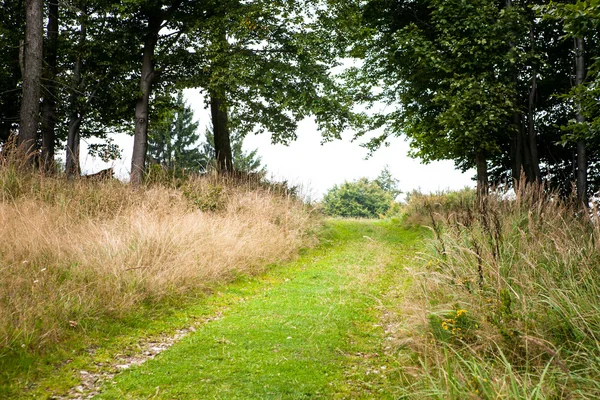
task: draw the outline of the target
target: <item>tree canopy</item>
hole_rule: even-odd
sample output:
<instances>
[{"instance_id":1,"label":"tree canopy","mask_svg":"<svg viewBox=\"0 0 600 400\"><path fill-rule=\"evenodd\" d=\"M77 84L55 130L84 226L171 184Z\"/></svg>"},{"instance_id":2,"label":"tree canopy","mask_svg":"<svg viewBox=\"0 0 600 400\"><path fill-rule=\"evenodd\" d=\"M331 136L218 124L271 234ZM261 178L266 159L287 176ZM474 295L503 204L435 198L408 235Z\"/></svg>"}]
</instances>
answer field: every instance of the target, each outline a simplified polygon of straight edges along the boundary
<instances>
[{"instance_id":1,"label":"tree canopy","mask_svg":"<svg viewBox=\"0 0 600 400\"><path fill-rule=\"evenodd\" d=\"M207 95L207 104L214 108L215 145L219 156L223 143L230 148L229 120L239 134L268 132L276 142L288 142L294 139L297 121L309 115L317 115L322 128L331 131L339 130L348 107L334 93L338 86L328 71L338 63L341 47L325 26L332 23L336 9L323 0L311 0L283 2L257 1L196 2L177 0L137 1L70 1L53 4L37 3L35 18L43 12L49 17L44 40L44 71L32 70L33 85L26 86L40 91L41 95L31 92L32 106L43 100L46 116L41 120L53 122L42 129L36 120L23 116L19 125L18 110L12 106L20 104L22 79L17 49L25 31L26 11L21 2L6 2L2 18L2 41L6 46L0 56L4 66L0 84L5 90L0 97L3 104L11 104L2 110L0 139L4 140L27 120L31 125L38 142L46 131L44 149L53 157L53 146L66 140L67 171L72 174L78 173L79 141L86 136L106 137L109 132L126 132L134 134L131 183L138 184L142 181L148 150L148 128L153 122L156 127L171 105L161 100L181 88L196 88ZM42 55L38 48L31 48L38 60Z\"/></svg>"},{"instance_id":2,"label":"tree canopy","mask_svg":"<svg viewBox=\"0 0 600 400\"><path fill-rule=\"evenodd\" d=\"M354 98L384 111L371 113L360 122L359 137L381 127L384 132L367 143L370 148L377 148L391 136L404 135L409 138L415 156L426 161L451 159L464 171L476 165L479 185L486 191L489 177L493 183L510 185L523 174L529 182L545 180L566 194L575 178L573 170L590 169L597 177L598 134L593 122L598 114L598 101L594 91L598 82L596 69L598 52L597 1L569 4L510 0L494 2L476 0L462 1L420 0L414 1L372 0L359 4L360 28L351 52L363 63L347 72L346 78ZM581 82L576 81L575 61L579 53L582 65ZM580 37L585 46L575 47L572 37ZM599 189L593 177L590 192ZM587 168L575 159L587 158ZM576 118L579 112L585 115L586 122ZM569 134L584 129L585 135Z\"/></svg>"},{"instance_id":3,"label":"tree canopy","mask_svg":"<svg viewBox=\"0 0 600 400\"><path fill-rule=\"evenodd\" d=\"M476 167L479 192L485 194L490 184L511 185L523 176L526 182L544 182L568 196L575 181L580 202L600 188L600 88L599 4L597 0L571 2L456 0L327 0L194 2L185 0L69 1L55 3L5 1L0 15L0 105L0 142L19 132L18 141L30 143L34 158L41 157L46 170L52 170L55 146L65 142L67 173L78 174L79 140L93 136L105 138L113 131L134 134L131 183L141 184L147 163L149 126L156 141L165 116L175 117L171 94L188 87L202 92L211 111L216 166L224 174L234 169L234 136L240 141L246 134L268 132L274 142L288 143L296 138L298 121L313 116L325 139L338 138L347 127L355 128L357 137L376 134L365 145L374 151L392 136L406 136L412 145L412 155L426 162L448 158L464 171ZM116 154L108 140L101 153Z\"/></svg>"}]
</instances>

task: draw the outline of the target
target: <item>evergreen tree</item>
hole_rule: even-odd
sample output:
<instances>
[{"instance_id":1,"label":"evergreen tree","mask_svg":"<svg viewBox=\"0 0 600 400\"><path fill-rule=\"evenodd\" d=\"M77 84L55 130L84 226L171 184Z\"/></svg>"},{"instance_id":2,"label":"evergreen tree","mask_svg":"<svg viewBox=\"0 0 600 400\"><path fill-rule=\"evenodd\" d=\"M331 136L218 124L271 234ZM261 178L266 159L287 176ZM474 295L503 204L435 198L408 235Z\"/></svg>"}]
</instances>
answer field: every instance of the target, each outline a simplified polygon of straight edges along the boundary
<instances>
[{"instance_id":1,"label":"evergreen tree","mask_svg":"<svg viewBox=\"0 0 600 400\"><path fill-rule=\"evenodd\" d=\"M193 120L193 112L184 100L182 91L180 91L173 107L165 108L156 123L152 123L149 130L149 163L158 164L170 171L184 170L195 172L201 172L203 168L202 161L204 157L198 146L199 136L197 132L199 123Z\"/></svg>"},{"instance_id":2,"label":"evergreen tree","mask_svg":"<svg viewBox=\"0 0 600 400\"><path fill-rule=\"evenodd\" d=\"M399 196L403 192L399 188L399 181L394 177L389 169L389 165L386 165L375 180L374 182L379 185L380 188L386 192L392 195L394 199Z\"/></svg>"},{"instance_id":3,"label":"evergreen tree","mask_svg":"<svg viewBox=\"0 0 600 400\"><path fill-rule=\"evenodd\" d=\"M262 166L262 158L258 154L258 148L245 153L243 149L243 143L244 137L240 131L233 131L231 134L231 144L233 169L240 172L266 174L266 166ZM216 168L217 164L214 136L212 129L207 129L205 133L205 141L202 146L202 164L205 170Z\"/></svg>"}]
</instances>

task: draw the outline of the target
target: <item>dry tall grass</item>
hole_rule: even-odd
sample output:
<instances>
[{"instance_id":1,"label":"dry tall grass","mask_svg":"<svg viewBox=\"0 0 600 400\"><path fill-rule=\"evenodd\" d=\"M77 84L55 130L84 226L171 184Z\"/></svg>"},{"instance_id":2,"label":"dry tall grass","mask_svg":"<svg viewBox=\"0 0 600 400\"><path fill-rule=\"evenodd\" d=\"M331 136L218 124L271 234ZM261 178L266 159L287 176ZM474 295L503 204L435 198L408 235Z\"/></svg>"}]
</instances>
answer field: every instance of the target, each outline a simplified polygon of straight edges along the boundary
<instances>
[{"instance_id":1,"label":"dry tall grass","mask_svg":"<svg viewBox=\"0 0 600 400\"><path fill-rule=\"evenodd\" d=\"M444 210L432 208L427 197L414 198L421 203L411 207L430 220L435 236L426 255L426 270L417 271L417 278L423 290L403 305L404 319L403 343L411 347L419 359L419 369L406 375L412 396L416 398L428 397L448 399L489 398L600 398L600 224L572 205L544 192L543 187L525 186L517 193L516 200L505 200L492 196L479 203L474 201ZM407 338L407 331L422 333Z\"/></svg>"},{"instance_id":2,"label":"dry tall grass","mask_svg":"<svg viewBox=\"0 0 600 400\"><path fill-rule=\"evenodd\" d=\"M67 181L62 177L47 177L23 171L4 159L0 174L0 353L22 347L36 349L61 339L67 331L82 328L100 318L118 317L131 311L142 302L159 301L169 296L192 292L238 274L254 273L269 263L290 258L307 242L314 221L301 203L293 198L257 185L234 185L214 177L188 180L174 188L158 184L135 190L117 181L93 182L82 180Z\"/></svg>"}]
</instances>

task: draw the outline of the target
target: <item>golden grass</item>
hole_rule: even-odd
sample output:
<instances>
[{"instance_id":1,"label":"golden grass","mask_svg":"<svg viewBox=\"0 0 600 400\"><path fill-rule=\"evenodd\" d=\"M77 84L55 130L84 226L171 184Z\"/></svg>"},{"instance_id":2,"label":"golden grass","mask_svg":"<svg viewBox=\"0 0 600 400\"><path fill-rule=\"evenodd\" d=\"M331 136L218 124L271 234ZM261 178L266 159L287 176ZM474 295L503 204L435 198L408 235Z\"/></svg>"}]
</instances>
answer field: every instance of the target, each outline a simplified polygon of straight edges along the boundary
<instances>
[{"instance_id":1,"label":"golden grass","mask_svg":"<svg viewBox=\"0 0 600 400\"><path fill-rule=\"evenodd\" d=\"M255 273L268 264L293 257L300 247L307 244L313 220L303 205L293 198L255 185L251 188L218 181L216 177L191 179L177 189L160 184L134 190L117 181L91 182L78 179L68 183L64 177L47 177L19 170L6 162L0 170L0 311L0 353L20 347L35 349L60 340L69 330L82 328L99 318L119 317L135 309L139 304L193 292L240 274ZM202 211L203 200L208 197L208 204L218 205L218 211Z\"/></svg>"}]
</instances>

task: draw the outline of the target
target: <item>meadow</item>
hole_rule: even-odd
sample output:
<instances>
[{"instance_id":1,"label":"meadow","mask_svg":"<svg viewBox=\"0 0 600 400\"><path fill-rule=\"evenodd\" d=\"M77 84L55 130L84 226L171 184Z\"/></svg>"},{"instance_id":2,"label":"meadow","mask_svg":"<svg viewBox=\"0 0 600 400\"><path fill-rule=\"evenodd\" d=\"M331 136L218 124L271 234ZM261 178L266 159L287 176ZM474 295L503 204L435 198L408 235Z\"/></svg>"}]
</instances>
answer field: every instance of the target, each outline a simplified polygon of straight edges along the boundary
<instances>
[{"instance_id":1,"label":"meadow","mask_svg":"<svg viewBox=\"0 0 600 400\"><path fill-rule=\"evenodd\" d=\"M411 271L415 284L409 295L399 304L393 320L395 350L401 363L407 365L404 376L405 395L414 398L464 399L469 398L551 399L556 398L598 398L600 394L600 289L597 278L600 272L600 229L596 210L583 210L573 201L561 199L540 185L522 185L513 196L492 195L479 201L471 190L433 195L414 194L404 209L404 224L427 224L433 232L421 257L421 265Z\"/></svg>"},{"instance_id":2,"label":"meadow","mask_svg":"<svg viewBox=\"0 0 600 400\"><path fill-rule=\"evenodd\" d=\"M585 210L538 185L522 185L511 198L495 194L479 200L472 190L427 195L411 192L405 204L395 204L383 221L325 219L282 186L254 180L213 175L172 179L154 171L145 185L135 189L116 180L69 179L24 170L4 159L0 174L0 355L0 394L7 397L39 397L49 393L64 393L77 385L80 370L114 371L117 357L136 352L136 346L149 338L170 336L180 328L215 319L224 305L231 308L231 316L192 335L197 338L211 337L213 329L222 329L234 344L236 332L254 331L237 359L210 367L230 371L252 367L254 360L245 353L252 342L258 352L266 352L259 343L280 339L253 328L244 311L251 306L259 321L280 316L279 302L293 295L285 288L297 285L308 298L285 302L294 307L289 316L299 330L298 315L311 315L306 337L342 318L349 328L334 329L314 343L320 358L327 343L336 343L321 364L329 366L296 387L281 385L282 393L299 389L349 398L372 396L384 398L499 399L599 398L600 394L600 291L596 280L600 272L600 230L596 210ZM162 359L177 362L179 352L198 355L223 343L197 339L175 348ZM153 379L143 384L135 371L116 380L120 392L154 390ZM302 340L281 355L302 370L309 368ZM336 295L313 299L305 289L309 283ZM140 370L161 375L162 361ZM263 382L259 376L244 383L245 391ZM170 393L179 393L177 384L168 382ZM224 376L219 382L237 393ZM280 327L270 327L274 332L289 326L283 319ZM341 306L346 315L328 314ZM321 244L311 253L300 250L316 245ZM296 264L285 264L303 254ZM211 386L201 386L208 396ZM283 372L273 369L274 378ZM329 268L337 274L323 274Z\"/></svg>"},{"instance_id":3,"label":"meadow","mask_svg":"<svg viewBox=\"0 0 600 400\"><path fill-rule=\"evenodd\" d=\"M214 176L191 178L175 183L152 183L135 190L116 180L98 180L76 179L69 182L64 176L49 176L23 171L5 159L0 172L0 235L2 242L0 253L0 359L15 353L44 353L44 349L75 335L86 335L105 320L119 319L143 307L167 301L176 302L178 298L201 296L213 286L241 275L259 273L266 265L295 257L299 248L309 244L314 223L309 209L294 197L272 187Z\"/></svg>"}]
</instances>

